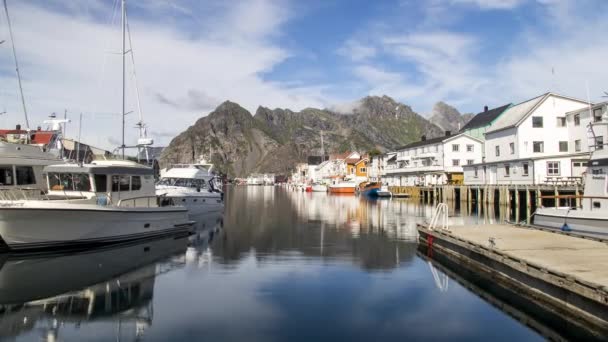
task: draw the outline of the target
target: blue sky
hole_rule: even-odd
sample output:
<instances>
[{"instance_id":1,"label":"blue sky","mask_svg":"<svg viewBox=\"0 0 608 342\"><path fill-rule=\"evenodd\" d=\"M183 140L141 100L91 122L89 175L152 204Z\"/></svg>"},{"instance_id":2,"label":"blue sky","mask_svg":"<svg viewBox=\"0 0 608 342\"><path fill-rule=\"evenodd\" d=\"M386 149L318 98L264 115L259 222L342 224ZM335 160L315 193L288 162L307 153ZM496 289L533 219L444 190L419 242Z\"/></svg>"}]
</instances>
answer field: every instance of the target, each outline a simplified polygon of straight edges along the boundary
<instances>
[{"instance_id":1,"label":"blue sky","mask_svg":"<svg viewBox=\"0 0 608 342\"><path fill-rule=\"evenodd\" d=\"M547 91L583 98L599 101L608 87L608 18L608 0L390 0L376 1L348 0L236 0L232 1L190 0L131 0L127 2L143 115L160 145L229 98L254 112L258 105L289 108L322 107L348 112L365 95L388 95L411 106L421 114L428 114L436 101L444 101L455 106L462 112L479 112L484 105L496 106L511 102L517 103ZM8 1L24 82L25 97L32 121L40 123L50 113L67 111L72 119L84 112L83 134L89 142L105 148L117 144L120 118L120 59L113 52L119 50L120 40L116 0L48 1L36 0ZM0 46L0 108L8 113L0 117L0 125L11 126L22 120L9 45ZM128 119L130 125L137 121L134 80L128 77L128 109L135 111ZM2 39L8 39L4 19L0 22Z\"/></svg>"}]
</instances>

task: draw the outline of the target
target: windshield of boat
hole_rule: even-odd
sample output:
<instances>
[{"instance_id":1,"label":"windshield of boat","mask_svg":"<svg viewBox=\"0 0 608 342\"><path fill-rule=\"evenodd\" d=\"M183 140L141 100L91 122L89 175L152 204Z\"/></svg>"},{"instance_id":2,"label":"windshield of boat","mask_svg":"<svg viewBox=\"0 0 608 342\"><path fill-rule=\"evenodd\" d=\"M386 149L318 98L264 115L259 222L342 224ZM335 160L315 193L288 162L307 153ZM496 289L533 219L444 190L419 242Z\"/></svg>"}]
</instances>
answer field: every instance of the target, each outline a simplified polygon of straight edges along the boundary
<instances>
[{"instance_id":1,"label":"windshield of boat","mask_svg":"<svg viewBox=\"0 0 608 342\"><path fill-rule=\"evenodd\" d=\"M178 178L169 177L171 178L162 178L158 183L158 185L174 186L183 187L196 188L207 189L207 182L203 179Z\"/></svg>"},{"instance_id":2,"label":"windshield of boat","mask_svg":"<svg viewBox=\"0 0 608 342\"><path fill-rule=\"evenodd\" d=\"M91 191L91 184L89 174L83 173L59 173L49 172L48 177L49 189L52 190L75 191Z\"/></svg>"}]
</instances>

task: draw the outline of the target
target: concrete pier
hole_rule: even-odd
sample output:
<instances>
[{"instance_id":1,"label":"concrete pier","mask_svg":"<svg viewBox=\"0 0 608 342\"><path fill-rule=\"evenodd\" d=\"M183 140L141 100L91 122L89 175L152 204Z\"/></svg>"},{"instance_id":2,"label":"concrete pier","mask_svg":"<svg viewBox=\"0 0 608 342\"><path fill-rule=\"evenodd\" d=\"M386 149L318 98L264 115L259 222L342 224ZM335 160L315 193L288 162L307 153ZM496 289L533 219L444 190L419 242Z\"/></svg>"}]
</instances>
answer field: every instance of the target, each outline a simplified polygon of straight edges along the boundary
<instances>
[{"instance_id":1,"label":"concrete pier","mask_svg":"<svg viewBox=\"0 0 608 342\"><path fill-rule=\"evenodd\" d=\"M442 253L454 259L460 264L492 278L534 298L554 312L579 318L583 325L591 327L600 336L608 337L608 269L606 265L608 258L608 245L605 241L575 237L541 230L505 225L452 226L448 230L431 230L420 224L418 228L420 242L428 247L428 251Z\"/></svg>"}]
</instances>

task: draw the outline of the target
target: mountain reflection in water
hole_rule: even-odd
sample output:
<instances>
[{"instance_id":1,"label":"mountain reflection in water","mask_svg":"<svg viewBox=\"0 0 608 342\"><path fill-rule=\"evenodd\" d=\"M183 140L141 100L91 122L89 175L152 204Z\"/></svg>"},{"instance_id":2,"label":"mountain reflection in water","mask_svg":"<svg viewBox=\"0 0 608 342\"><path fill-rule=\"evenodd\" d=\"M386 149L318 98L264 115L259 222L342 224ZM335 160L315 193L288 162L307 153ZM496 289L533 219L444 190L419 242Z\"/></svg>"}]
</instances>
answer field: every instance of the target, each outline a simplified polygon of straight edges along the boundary
<instances>
[{"instance_id":1,"label":"mountain reflection in water","mask_svg":"<svg viewBox=\"0 0 608 342\"><path fill-rule=\"evenodd\" d=\"M277 187L236 187L228 189L224 214L196 217L197 233L187 239L167 239L74 254L27 258L5 257L0 276L0 336L21 341L58 340L66 341L107 340L188 341L197 340L246 341L352 340L357 341L419 339L469 340L474 339L540 339L534 332L482 300L418 257L415 225L431 216L433 208L405 200L368 200L362 197L293 192ZM474 216L452 218L460 222L479 221Z\"/></svg>"}]
</instances>

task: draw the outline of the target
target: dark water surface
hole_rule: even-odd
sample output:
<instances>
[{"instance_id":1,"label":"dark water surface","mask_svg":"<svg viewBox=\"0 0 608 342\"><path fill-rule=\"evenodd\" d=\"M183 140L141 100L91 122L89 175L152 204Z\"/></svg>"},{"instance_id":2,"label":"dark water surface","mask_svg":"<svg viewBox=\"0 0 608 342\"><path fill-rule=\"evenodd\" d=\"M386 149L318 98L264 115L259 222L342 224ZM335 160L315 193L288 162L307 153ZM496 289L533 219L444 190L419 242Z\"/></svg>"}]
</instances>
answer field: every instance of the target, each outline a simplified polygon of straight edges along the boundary
<instances>
[{"instance_id":1,"label":"dark water surface","mask_svg":"<svg viewBox=\"0 0 608 342\"><path fill-rule=\"evenodd\" d=\"M270 341L491 340L518 341L543 340L537 333L462 286L416 253L415 225L431 215L431 209L406 200L386 200L370 201L350 195L343 196L291 192L277 187L238 187L227 190L225 214L200 219L197 235L188 239L169 239L83 253L33 258L4 257L0 271L0 339L23 341L134 341ZM455 221L477 222L477 217L454 217Z\"/></svg>"}]
</instances>

